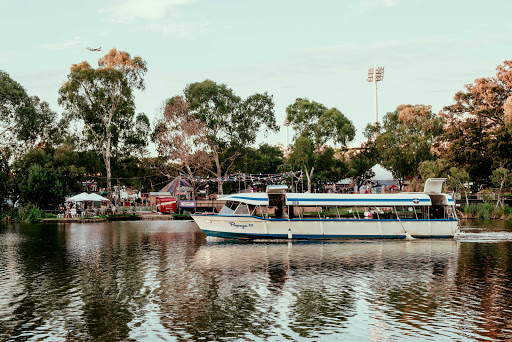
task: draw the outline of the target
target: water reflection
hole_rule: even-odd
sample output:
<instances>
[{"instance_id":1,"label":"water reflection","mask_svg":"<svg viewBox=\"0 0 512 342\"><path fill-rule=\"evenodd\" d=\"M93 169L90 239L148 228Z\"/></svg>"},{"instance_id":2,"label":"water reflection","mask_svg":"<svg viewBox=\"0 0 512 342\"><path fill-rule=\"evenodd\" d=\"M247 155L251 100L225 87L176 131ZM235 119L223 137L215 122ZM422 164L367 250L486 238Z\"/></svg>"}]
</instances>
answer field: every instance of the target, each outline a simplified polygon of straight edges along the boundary
<instances>
[{"instance_id":1,"label":"water reflection","mask_svg":"<svg viewBox=\"0 0 512 342\"><path fill-rule=\"evenodd\" d=\"M256 340L346 339L359 340L506 340L511 338L512 300L512 240L488 242L485 234L507 234L507 228L491 228L476 234L470 226L465 231L472 238L459 240L441 240L284 243L280 242L254 243L206 239L192 222L120 222L104 224L58 225L12 225L0 227L0 339L142 340L169 339L179 340L220 339Z\"/></svg>"}]
</instances>

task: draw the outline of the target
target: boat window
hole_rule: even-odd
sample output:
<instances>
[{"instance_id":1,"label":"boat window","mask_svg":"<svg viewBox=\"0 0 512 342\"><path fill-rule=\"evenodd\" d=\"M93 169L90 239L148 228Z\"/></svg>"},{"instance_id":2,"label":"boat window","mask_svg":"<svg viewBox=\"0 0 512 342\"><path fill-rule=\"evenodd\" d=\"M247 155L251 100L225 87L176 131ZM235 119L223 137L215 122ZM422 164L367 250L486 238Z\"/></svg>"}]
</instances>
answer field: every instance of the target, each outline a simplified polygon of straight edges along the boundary
<instances>
[{"instance_id":1,"label":"boat window","mask_svg":"<svg viewBox=\"0 0 512 342\"><path fill-rule=\"evenodd\" d=\"M264 214L266 209L258 205L259 206L255 206L255 208L252 212L252 215L255 216L259 217L263 217L265 216Z\"/></svg>"},{"instance_id":2,"label":"boat window","mask_svg":"<svg viewBox=\"0 0 512 342\"><path fill-rule=\"evenodd\" d=\"M416 219L416 214L413 208L412 207L408 207L399 206L395 207L396 211L395 211L399 218L402 219ZM411 209L413 210L408 210Z\"/></svg>"},{"instance_id":3,"label":"boat window","mask_svg":"<svg viewBox=\"0 0 512 342\"><path fill-rule=\"evenodd\" d=\"M234 212L239 203L240 202L228 201L227 201L219 213L219 214L226 215L232 215Z\"/></svg>"},{"instance_id":4,"label":"boat window","mask_svg":"<svg viewBox=\"0 0 512 342\"><path fill-rule=\"evenodd\" d=\"M433 205L430 212L430 218L433 219L444 219L446 218L445 207L446 206L438 205Z\"/></svg>"},{"instance_id":5,"label":"boat window","mask_svg":"<svg viewBox=\"0 0 512 342\"><path fill-rule=\"evenodd\" d=\"M241 203L234 212L234 215L249 215L249 209L246 203Z\"/></svg>"},{"instance_id":6,"label":"boat window","mask_svg":"<svg viewBox=\"0 0 512 342\"><path fill-rule=\"evenodd\" d=\"M447 209L447 218L450 219L457 219L456 211L454 206L448 206Z\"/></svg>"}]
</instances>

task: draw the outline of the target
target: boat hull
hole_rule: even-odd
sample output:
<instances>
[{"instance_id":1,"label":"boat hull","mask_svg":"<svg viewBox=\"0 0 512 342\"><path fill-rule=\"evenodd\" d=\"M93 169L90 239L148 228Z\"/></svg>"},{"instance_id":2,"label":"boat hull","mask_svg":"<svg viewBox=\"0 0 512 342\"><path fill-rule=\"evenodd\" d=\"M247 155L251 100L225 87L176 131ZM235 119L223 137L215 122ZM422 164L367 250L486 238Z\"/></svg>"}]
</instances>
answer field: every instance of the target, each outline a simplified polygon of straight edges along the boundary
<instances>
[{"instance_id":1,"label":"boat hull","mask_svg":"<svg viewBox=\"0 0 512 342\"><path fill-rule=\"evenodd\" d=\"M265 219L260 217L248 216L202 215L193 215L194 220L206 235L227 238L252 239L381 239L406 239L407 233L416 238L452 238L458 231L458 222L454 219L430 220L384 220L368 219L360 220L348 219L344 220L296 219L289 220L285 219Z\"/></svg>"}]
</instances>

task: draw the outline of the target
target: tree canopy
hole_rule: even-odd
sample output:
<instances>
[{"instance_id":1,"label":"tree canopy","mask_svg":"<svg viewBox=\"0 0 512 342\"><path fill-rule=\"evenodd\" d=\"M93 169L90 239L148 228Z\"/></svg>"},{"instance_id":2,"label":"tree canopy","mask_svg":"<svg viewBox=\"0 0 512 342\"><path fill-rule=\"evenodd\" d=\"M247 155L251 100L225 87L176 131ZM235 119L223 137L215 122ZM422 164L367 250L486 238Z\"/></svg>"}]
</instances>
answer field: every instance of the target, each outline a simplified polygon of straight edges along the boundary
<instances>
[{"instance_id":1,"label":"tree canopy","mask_svg":"<svg viewBox=\"0 0 512 342\"><path fill-rule=\"evenodd\" d=\"M135 114L134 89L144 90L144 76L147 70L146 63L142 58L138 57L131 58L127 52L111 49L106 55L98 60L98 68L94 69L85 61L78 64L73 64L66 81L59 91L59 103L67 109L73 118L80 120L84 125L89 142L101 151L105 163L107 180L107 196L112 199L111 172L110 159L115 148L125 141L133 127L138 127L132 122ZM142 118L141 121L149 121Z\"/></svg>"},{"instance_id":2,"label":"tree canopy","mask_svg":"<svg viewBox=\"0 0 512 342\"><path fill-rule=\"evenodd\" d=\"M341 177L347 171L345 165L336 158L334 149L326 145L329 141L335 144L339 144L343 147L355 138L355 128L352 123L342 112L335 108L329 109L320 103L303 98L297 98L295 102L287 107L287 120L295 131L294 143L290 157L291 164L304 169L308 182L308 191L311 192L312 188L312 180L315 169L322 163L322 173L321 178L325 180L337 177Z\"/></svg>"},{"instance_id":3,"label":"tree canopy","mask_svg":"<svg viewBox=\"0 0 512 342\"><path fill-rule=\"evenodd\" d=\"M421 162L428 160L432 160L436 158L435 148L439 142L443 129L443 120L433 113L430 106L420 105L401 105L393 112L387 113L383 119L383 125L380 129L380 133L375 140L375 147L379 155L379 161L382 166L391 171L395 179L401 182L406 178L419 177L419 166Z\"/></svg>"},{"instance_id":4,"label":"tree canopy","mask_svg":"<svg viewBox=\"0 0 512 342\"><path fill-rule=\"evenodd\" d=\"M205 138L208 152L212 159L213 167L207 170L219 179L219 193L223 194L221 177L231 172L233 164L243 148L254 143L259 132L277 131L278 127L275 122L274 105L272 96L265 93L261 94L257 93L243 99L236 95L233 90L225 84L220 84L210 80L190 84L184 89L185 99L188 104L191 117L204 124Z\"/></svg>"},{"instance_id":5,"label":"tree canopy","mask_svg":"<svg viewBox=\"0 0 512 342\"><path fill-rule=\"evenodd\" d=\"M472 179L480 181L488 180L492 170L501 166L512 167L512 137L511 133L512 123L512 61L505 61L497 67L496 77L477 78L473 84L467 84L464 91L457 92L454 97L454 104L447 106L443 109L443 115L447 121L447 126L445 135L446 143L442 148L442 155L452 164L467 169Z\"/></svg>"}]
</instances>

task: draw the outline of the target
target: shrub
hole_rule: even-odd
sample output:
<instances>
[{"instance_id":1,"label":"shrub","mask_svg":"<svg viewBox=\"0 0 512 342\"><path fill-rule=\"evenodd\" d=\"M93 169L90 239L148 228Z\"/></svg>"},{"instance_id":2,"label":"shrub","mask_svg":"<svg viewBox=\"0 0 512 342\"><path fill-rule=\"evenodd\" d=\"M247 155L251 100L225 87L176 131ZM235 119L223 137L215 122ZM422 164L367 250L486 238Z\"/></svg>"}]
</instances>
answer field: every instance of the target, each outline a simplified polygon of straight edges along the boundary
<instances>
[{"instance_id":1,"label":"shrub","mask_svg":"<svg viewBox=\"0 0 512 342\"><path fill-rule=\"evenodd\" d=\"M476 204L471 204L462 208L465 215L470 218L475 218L485 220L492 219L490 218L499 219L512 219L512 208L508 205L500 206L496 207L494 203L480 203Z\"/></svg>"},{"instance_id":2,"label":"shrub","mask_svg":"<svg viewBox=\"0 0 512 342\"><path fill-rule=\"evenodd\" d=\"M43 219L44 215L43 211L36 205L29 203L24 207L20 209L18 220L30 223L40 222Z\"/></svg>"}]
</instances>

